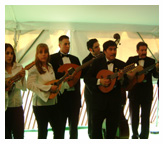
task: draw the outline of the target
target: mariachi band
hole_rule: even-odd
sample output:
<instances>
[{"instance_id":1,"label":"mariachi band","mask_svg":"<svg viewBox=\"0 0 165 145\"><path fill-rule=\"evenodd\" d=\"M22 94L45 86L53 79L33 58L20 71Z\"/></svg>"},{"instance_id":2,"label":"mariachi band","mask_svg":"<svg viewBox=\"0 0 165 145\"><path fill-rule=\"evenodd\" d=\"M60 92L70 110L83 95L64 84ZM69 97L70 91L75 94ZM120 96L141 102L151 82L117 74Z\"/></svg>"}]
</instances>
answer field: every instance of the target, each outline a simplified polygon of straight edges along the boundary
<instances>
[{"instance_id":1,"label":"mariachi band","mask_svg":"<svg viewBox=\"0 0 165 145\"><path fill-rule=\"evenodd\" d=\"M67 119L69 124L69 131L70 139L78 139L78 124L81 105L80 78L83 78L85 83L84 97L85 97L88 122L88 135L90 139L102 139L129 138L129 127L123 113L123 107L126 102L126 91L128 91L130 117L131 119L132 139L149 139L150 121L150 114L153 96L153 90L152 77L159 78L159 62L147 56L148 45L144 42L139 42L136 47L137 55L129 57L126 62L116 58L118 45L120 40L119 34L114 34L115 41L109 40L103 44L103 52L100 51L100 46L97 39L90 39L87 43L87 50L89 51L89 55L84 58L81 65L79 58L73 55L69 54L70 46L69 37L65 35L59 36L59 44L60 52L49 55L49 48L47 44L43 43L38 44L36 49L35 60L23 68L22 65L16 62L16 55L13 47L10 43L5 43L5 139L24 139L24 113L22 103L21 91L31 90L33 93L32 101L33 111L37 122L38 130L38 139L46 139L48 132L48 123L50 123L53 133L53 139L64 139ZM139 110L141 107L141 132L138 132L139 122ZM25 70L28 70L28 74L27 81L25 78ZM118 138L116 135L118 128L120 131L120 135ZM105 128L102 127L104 122Z\"/></svg>"}]
</instances>

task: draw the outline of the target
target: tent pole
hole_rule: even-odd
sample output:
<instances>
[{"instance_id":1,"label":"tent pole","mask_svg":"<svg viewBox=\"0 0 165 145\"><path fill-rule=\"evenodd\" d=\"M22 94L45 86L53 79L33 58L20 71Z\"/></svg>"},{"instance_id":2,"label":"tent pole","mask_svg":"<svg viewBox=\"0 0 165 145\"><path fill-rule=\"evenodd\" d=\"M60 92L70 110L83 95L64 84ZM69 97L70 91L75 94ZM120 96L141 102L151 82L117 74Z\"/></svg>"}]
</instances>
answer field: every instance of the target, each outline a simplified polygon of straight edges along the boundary
<instances>
[{"instance_id":1,"label":"tent pole","mask_svg":"<svg viewBox=\"0 0 165 145\"><path fill-rule=\"evenodd\" d=\"M38 36L27 50L19 60L18 62L20 62L25 56L36 42L43 33L45 30L42 30L42 31Z\"/></svg>"}]
</instances>

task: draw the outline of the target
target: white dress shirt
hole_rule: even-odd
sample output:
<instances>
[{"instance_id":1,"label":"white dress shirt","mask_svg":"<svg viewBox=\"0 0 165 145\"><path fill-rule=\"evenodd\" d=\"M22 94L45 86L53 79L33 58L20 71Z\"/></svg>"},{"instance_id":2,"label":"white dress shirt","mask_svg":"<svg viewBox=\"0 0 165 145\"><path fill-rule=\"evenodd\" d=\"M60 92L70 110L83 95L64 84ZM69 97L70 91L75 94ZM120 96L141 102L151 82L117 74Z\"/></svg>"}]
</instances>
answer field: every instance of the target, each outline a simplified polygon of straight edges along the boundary
<instances>
[{"instance_id":1,"label":"white dress shirt","mask_svg":"<svg viewBox=\"0 0 165 145\"><path fill-rule=\"evenodd\" d=\"M11 92L9 94L8 91L5 91L5 109L6 111L7 107L18 107L22 106L23 101L22 103L22 101L21 90L26 91L26 82L25 77L22 83L22 80L17 81L14 86ZM5 73L5 78L13 77L15 74L22 70L22 68L23 68L21 64L15 63L14 62L11 72L11 74L9 74L6 70Z\"/></svg>"},{"instance_id":2,"label":"white dress shirt","mask_svg":"<svg viewBox=\"0 0 165 145\"><path fill-rule=\"evenodd\" d=\"M144 60L139 60L138 62L140 66L144 67Z\"/></svg>"},{"instance_id":3,"label":"white dress shirt","mask_svg":"<svg viewBox=\"0 0 165 145\"><path fill-rule=\"evenodd\" d=\"M42 74L39 73L36 67L37 66L34 66L29 70L27 82L27 88L32 91L34 92L33 99L33 105L36 106L46 106L53 105L57 103L57 97L56 97L53 99L49 99L50 93L50 89L52 85L44 85L48 82L56 79L55 76L53 69L51 64L48 65L48 71L44 66L43 68L46 73ZM61 87L60 92L63 93L64 89L67 89L69 87L67 83L63 83Z\"/></svg>"},{"instance_id":4,"label":"white dress shirt","mask_svg":"<svg viewBox=\"0 0 165 145\"><path fill-rule=\"evenodd\" d=\"M66 56L62 57L63 64L71 64L71 62L69 58L70 57L64 57ZM73 87L69 88L68 87L67 91L74 91L76 89ZM60 52L60 53L66 55L64 53Z\"/></svg>"},{"instance_id":5,"label":"white dress shirt","mask_svg":"<svg viewBox=\"0 0 165 145\"><path fill-rule=\"evenodd\" d=\"M114 65L115 64L111 63L106 66L108 66L108 70L113 72ZM108 62L109 61L106 57L106 61Z\"/></svg>"}]
</instances>

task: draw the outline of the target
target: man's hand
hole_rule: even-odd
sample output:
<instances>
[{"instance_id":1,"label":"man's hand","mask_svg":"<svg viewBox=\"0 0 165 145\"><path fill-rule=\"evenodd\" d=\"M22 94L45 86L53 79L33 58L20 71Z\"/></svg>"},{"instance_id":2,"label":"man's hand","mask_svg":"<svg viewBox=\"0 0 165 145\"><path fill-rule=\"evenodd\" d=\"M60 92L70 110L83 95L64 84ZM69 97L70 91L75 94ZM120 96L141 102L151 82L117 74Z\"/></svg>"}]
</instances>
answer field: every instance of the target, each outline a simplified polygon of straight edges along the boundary
<instances>
[{"instance_id":1,"label":"man's hand","mask_svg":"<svg viewBox=\"0 0 165 145\"><path fill-rule=\"evenodd\" d=\"M143 67L138 65L135 69L132 70L127 73L128 79L131 80L135 77L136 73L137 73L143 70Z\"/></svg>"},{"instance_id":2,"label":"man's hand","mask_svg":"<svg viewBox=\"0 0 165 145\"><path fill-rule=\"evenodd\" d=\"M52 85L50 89L51 92L56 92L58 88L58 86L54 85Z\"/></svg>"},{"instance_id":3,"label":"man's hand","mask_svg":"<svg viewBox=\"0 0 165 145\"><path fill-rule=\"evenodd\" d=\"M119 71L118 74L118 80L121 80L123 78L124 74L122 71Z\"/></svg>"}]
</instances>

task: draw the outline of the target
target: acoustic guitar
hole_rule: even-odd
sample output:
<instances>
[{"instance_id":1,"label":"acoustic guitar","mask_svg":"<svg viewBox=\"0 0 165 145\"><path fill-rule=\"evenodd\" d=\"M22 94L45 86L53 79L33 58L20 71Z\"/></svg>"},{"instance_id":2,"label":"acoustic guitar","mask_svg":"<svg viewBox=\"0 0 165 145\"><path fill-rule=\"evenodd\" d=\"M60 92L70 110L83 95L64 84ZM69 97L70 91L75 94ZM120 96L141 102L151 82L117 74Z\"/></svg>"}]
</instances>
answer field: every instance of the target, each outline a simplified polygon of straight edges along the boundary
<instances>
[{"instance_id":1,"label":"acoustic guitar","mask_svg":"<svg viewBox=\"0 0 165 145\"><path fill-rule=\"evenodd\" d=\"M49 98L49 99L53 99L58 95L62 85L62 82L64 82L65 78L68 77L68 76L73 74L75 70L73 69L75 68L69 68L63 77L62 77L58 80L54 80L47 83L44 85L56 85L57 86L57 90L55 92L51 92Z\"/></svg>"},{"instance_id":2,"label":"acoustic guitar","mask_svg":"<svg viewBox=\"0 0 165 145\"><path fill-rule=\"evenodd\" d=\"M114 73L111 71L107 70L103 70L99 71L96 77L98 79L104 79L102 78L108 79L110 80L110 84L107 86L100 85L98 86L101 92L102 91L103 93L107 93L110 92L113 88L116 82L116 78L118 77L118 73L120 72L124 72L122 73L124 74L130 71L135 68L135 64L133 63L125 67L121 70L118 72Z\"/></svg>"},{"instance_id":3,"label":"acoustic guitar","mask_svg":"<svg viewBox=\"0 0 165 145\"><path fill-rule=\"evenodd\" d=\"M64 73L65 71L65 74L69 67L70 68L74 68L75 70L73 74L73 79L69 80L70 79L64 80L67 81L70 87L72 87L79 81L81 74L81 70L85 68L91 64L94 60L104 56L104 53L102 53L100 54L94 58L92 59L80 66L75 64L65 64L59 67L58 72Z\"/></svg>"},{"instance_id":4,"label":"acoustic guitar","mask_svg":"<svg viewBox=\"0 0 165 145\"><path fill-rule=\"evenodd\" d=\"M5 84L9 84L7 85L5 85L5 91L7 91L11 90L12 87L14 83L21 79L22 78L20 74L21 71L24 70L28 70L35 65L35 62L34 61L32 62L26 66L24 67L26 68L24 68L12 77L6 78L5 80Z\"/></svg>"},{"instance_id":5,"label":"acoustic guitar","mask_svg":"<svg viewBox=\"0 0 165 145\"><path fill-rule=\"evenodd\" d=\"M154 64L145 68L141 67L140 68L133 79L129 82L129 85L125 88L127 91L132 89L133 87L136 83L140 83L144 81L145 75L146 74L152 70L153 70L156 64L155 62ZM137 67L139 67L138 65Z\"/></svg>"}]
</instances>

